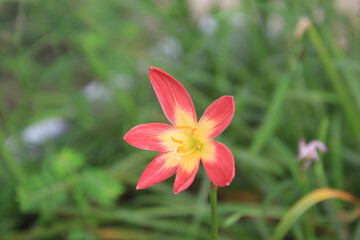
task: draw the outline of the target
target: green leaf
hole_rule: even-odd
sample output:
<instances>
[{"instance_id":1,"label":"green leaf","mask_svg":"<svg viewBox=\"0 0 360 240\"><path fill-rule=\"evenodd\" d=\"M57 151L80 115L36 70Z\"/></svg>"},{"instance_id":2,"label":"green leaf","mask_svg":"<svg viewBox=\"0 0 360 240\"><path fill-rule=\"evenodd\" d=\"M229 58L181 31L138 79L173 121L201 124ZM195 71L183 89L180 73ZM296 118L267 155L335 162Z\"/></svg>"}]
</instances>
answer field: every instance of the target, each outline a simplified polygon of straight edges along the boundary
<instances>
[{"instance_id":1,"label":"green leaf","mask_svg":"<svg viewBox=\"0 0 360 240\"><path fill-rule=\"evenodd\" d=\"M61 176L64 176L77 170L84 166L85 162L83 156L81 155L77 152L69 148L64 148L54 160L52 164L52 168L55 173Z\"/></svg>"},{"instance_id":2,"label":"green leaf","mask_svg":"<svg viewBox=\"0 0 360 240\"><path fill-rule=\"evenodd\" d=\"M119 195L123 193L124 189L122 185L121 185L106 172L101 170L91 169L83 172L79 178L79 181L77 185L77 189L83 193L86 197L97 203L106 205L110 205Z\"/></svg>"},{"instance_id":3,"label":"green leaf","mask_svg":"<svg viewBox=\"0 0 360 240\"><path fill-rule=\"evenodd\" d=\"M316 190L315 190L308 194L303 197L294 204L287 212L282 218L280 222L275 229L273 235L271 239L274 240L279 240L283 239L291 227L308 209L322 201L330 199L339 199L350 202L354 203L359 208L359 200L351 194L347 192L341 191L335 189L325 188L321 188Z\"/></svg>"},{"instance_id":4,"label":"green leaf","mask_svg":"<svg viewBox=\"0 0 360 240\"><path fill-rule=\"evenodd\" d=\"M67 239L70 240L81 240L85 239L90 240L99 240L95 236L90 233L85 231L85 230L78 228L73 228L68 234Z\"/></svg>"},{"instance_id":5,"label":"green leaf","mask_svg":"<svg viewBox=\"0 0 360 240\"><path fill-rule=\"evenodd\" d=\"M25 212L39 210L42 212L50 212L56 209L66 201L67 197L66 190L67 192L68 185L66 181L59 179L53 174L45 171L31 177L26 181L21 184L17 189L17 198L20 204L21 210Z\"/></svg>"},{"instance_id":6,"label":"green leaf","mask_svg":"<svg viewBox=\"0 0 360 240\"><path fill-rule=\"evenodd\" d=\"M282 107L284 103L287 92L290 86L291 81L289 76L284 76L282 80L277 87L268 109L265 117L260 127L257 131L254 139L252 144L250 148L250 152L254 154L258 154L262 149L273 134L275 130L278 125L280 117L282 113Z\"/></svg>"}]
</instances>

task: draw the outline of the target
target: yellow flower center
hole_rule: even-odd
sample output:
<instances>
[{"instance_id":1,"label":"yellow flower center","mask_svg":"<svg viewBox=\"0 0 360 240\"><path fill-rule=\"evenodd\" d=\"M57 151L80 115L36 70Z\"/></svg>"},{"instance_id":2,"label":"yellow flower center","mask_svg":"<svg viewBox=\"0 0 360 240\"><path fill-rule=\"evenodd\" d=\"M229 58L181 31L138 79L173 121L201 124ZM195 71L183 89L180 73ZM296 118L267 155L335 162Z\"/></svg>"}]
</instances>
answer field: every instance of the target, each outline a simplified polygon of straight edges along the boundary
<instances>
[{"instance_id":1,"label":"yellow flower center","mask_svg":"<svg viewBox=\"0 0 360 240\"><path fill-rule=\"evenodd\" d=\"M197 151L201 151L202 145L201 141L199 139L196 135L197 128L195 128L188 126L177 126L176 128L180 130L184 133L183 138L176 138L172 136L171 135L171 139L175 144L176 142L177 146L175 150L176 159L180 160L184 157L193 153Z\"/></svg>"}]
</instances>

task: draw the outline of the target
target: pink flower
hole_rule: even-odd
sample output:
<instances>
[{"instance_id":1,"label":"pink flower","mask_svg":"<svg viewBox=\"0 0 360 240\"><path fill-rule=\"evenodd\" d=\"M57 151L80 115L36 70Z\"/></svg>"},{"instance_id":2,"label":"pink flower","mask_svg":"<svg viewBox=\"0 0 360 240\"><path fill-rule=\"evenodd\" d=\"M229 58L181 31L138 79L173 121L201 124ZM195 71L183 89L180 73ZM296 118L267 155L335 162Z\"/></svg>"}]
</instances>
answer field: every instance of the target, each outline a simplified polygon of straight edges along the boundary
<instances>
[{"instance_id":1,"label":"pink flower","mask_svg":"<svg viewBox=\"0 0 360 240\"><path fill-rule=\"evenodd\" d=\"M306 160L303 166L304 169L307 169L310 165L312 161L319 161L319 156L316 150L318 149L319 150L324 153L327 152L327 148L323 142L316 140L314 140L306 144L304 139L301 139L298 145L299 153L297 157L298 161L301 161L302 159L306 159Z\"/></svg>"},{"instance_id":2,"label":"pink flower","mask_svg":"<svg viewBox=\"0 0 360 240\"><path fill-rule=\"evenodd\" d=\"M199 168L200 159L210 180L217 186L226 186L230 184L235 175L234 159L230 150L223 144L212 139L226 129L232 120L235 108L234 101L232 96L223 96L212 103L205 112L198 123L193 103L186 89L175 79L163 70L151 66L149 72L151 82L164 113L172 125L160 123L151 123L138 125L131 129L124 137L125 141L134 146L142 149L161 152L145 169L137 185L137 190L146 188L163 181L170 177L176 173L174 185L174 193L176 194L186 189L191 185Z\"/></svg>"}]
</instances>

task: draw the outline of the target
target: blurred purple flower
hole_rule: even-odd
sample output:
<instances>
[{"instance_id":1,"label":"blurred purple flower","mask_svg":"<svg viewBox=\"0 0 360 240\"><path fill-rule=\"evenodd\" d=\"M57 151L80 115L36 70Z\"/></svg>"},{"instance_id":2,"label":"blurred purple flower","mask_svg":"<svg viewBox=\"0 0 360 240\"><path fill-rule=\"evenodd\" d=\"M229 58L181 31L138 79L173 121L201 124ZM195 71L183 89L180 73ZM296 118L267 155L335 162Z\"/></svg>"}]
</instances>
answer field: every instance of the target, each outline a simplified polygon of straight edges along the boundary
<instances>
[{"instance_id":1,"label":"blurred purple flower","mask_svg":"<svg viewBox=\"0 0 360 240\"><path fill-rule=\"evenodd\" d=\"M304 162L303 168L304 170L308 168L311 165L312 161L319 161L319 156L317 150L317 149L323 153L327 152L327 148L324 143L318 140L315 140L311 141L307 144L306 145L304 138L299 141L298 147L299 153L297 157L298 161L300 161L305 158L305 164Z\"/></svg>"}]
</instances>

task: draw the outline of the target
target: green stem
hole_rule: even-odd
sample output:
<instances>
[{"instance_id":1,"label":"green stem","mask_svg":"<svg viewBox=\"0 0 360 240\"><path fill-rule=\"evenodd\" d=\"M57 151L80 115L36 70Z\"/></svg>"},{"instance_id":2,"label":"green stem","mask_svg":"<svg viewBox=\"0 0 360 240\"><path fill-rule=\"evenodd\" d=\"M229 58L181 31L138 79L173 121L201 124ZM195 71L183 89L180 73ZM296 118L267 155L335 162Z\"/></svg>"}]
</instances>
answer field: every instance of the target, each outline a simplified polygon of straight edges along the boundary
<instances>
[{"instance_id":1,"label":"green stem","mask_svg":"<svg viewBox=\"0 0 360 240\"><path fill-rule=\"evenodd\" d=\"M13 157L12 155L3 143L5 143L5 135L0 132L0 161L3 161L3 163L5 171L8 171L8 173L14 182L19 183L25 180L25 176L21 167L16 161Z\"/></svg>"},{"instance_id":2,"label":"green stem","mask_svg":"<svg viewBox=\"0 0 360 240\"><path fill-rule=\"evenodd\" d=\"M218 231L217 212L217 186L212 183L211 184L210 189L210 193L211 211L211 239L213 240L217 240L218 238Z\"/></svg>"}]
</instances>

